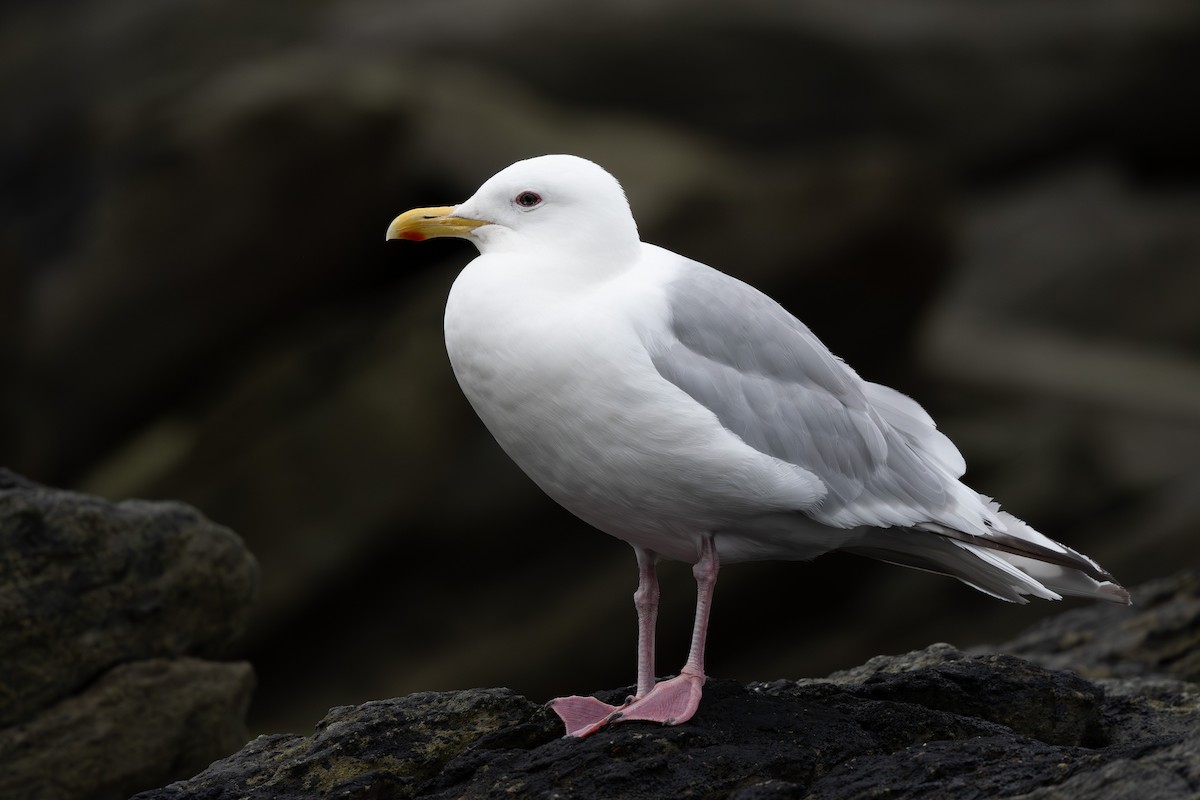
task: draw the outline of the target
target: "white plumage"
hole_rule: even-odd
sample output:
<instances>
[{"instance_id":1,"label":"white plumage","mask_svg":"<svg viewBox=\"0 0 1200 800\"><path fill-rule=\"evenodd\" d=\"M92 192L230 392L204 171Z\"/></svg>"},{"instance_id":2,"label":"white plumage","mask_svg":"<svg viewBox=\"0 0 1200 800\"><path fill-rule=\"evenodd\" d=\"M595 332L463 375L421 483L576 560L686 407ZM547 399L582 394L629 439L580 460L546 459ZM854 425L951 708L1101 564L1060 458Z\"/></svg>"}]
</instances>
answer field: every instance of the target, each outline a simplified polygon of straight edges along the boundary
<instances>
[{"instance_id":1,"label":"white plumage","mask_svg":"<svg viewBox=\"0 0 1200 800\"><path fill-rule=\"evenodd\" d=\"M585 735L614 719L649 719L676 724L691 716L699 699L707 612L718 563L760 559L807 559L838 549L948 575L1001 599L1023 602L1026 594L1053 600L1066 593L1128 603L1128 594L1091 560L1042 535L963 484L964 458L915 401L887 387L865 381L832 354L806 327L770 298L728 275L641 240L619 183L599 166L572 156L544 156L513 164L492 178L461 206L410 211L394 220L387 237L417 239L449 235L471 239L482 252L456 280L446 307L445 332L449 357L464 393L501 446L546 493L586 522L633 545L640 565L638 694L619 710L578 696L553 702L572 734ZM695 563L700 593L692 655L679 678L653 685L653 624L658 598L653 564L659 557Z\"/></svg>"}]
</instances>

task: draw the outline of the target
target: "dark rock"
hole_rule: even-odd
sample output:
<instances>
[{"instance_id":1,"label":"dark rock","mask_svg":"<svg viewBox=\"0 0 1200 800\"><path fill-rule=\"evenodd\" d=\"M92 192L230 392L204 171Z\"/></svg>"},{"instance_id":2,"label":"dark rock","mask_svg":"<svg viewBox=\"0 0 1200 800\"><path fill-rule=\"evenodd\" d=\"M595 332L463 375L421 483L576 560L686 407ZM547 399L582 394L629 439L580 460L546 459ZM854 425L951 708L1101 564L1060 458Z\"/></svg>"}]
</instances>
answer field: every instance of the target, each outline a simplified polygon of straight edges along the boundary
<instances>
[{"instance_id":1,"label":"dark rock","mask_svg":"<svg viewBox=\"0 0 1200 800\"><path fill-rule=\"evenodd\" d=\"M76 800L82 798L112 798L120 800L143 787L158 785L171 776L196 774L215 758L240 748L247 739L244 721L254 683L253 669L246 663L218 663L189 658L141 660L115 666L77 694L70 695L24 723L0 729L0 796L10 800Z\"/></svg>"},{"instance_id":2,"label":"dark rock","mask_svg":"<svg viewBox=\"0 0 1200 800\"><path fill-rule=\"evenodd\" d=\"M258 567L234 532L208 521L192 508L177 503L133 501L112 504L90 496L43 487L0 470L0 651L7 656L0 664L0 725L22 721L57 699L76 691L116 664L139 659L187 654L202 656L217 653L243 627L257 587Z\"/></svg>"},{"instance_id":3,"label":"dark rock","mask_svg":"<svg viewBox=\"0 0 1200 800\"><path fill-rule=\"evenodd\" d=\"M845 798L865 796L987 798L1020 796L1054 787L1087 787L1090 797L1124 797L1136 787L1156 798L1191 797L1200 766L1186 757L1200 745L1200 699L1187 684L1097 685L1070 673L1049 671L1014 657L966 655L944 644L906 655L877 661L827 680L787 681L743 686L728 680L710 680L701 710L691 722L672 728L636 723L612 726L585 740L563 739L559 720L543 708L505 690L429 693L334 710L310 737L284 735L261 738L192 779L138 795L138 800L181 798L349 798L618 797ZM619 700L628 689L600 694L608 701ZM1135 719L1138 736L1127 734Z\"/></svg>"},{"instance_id":4,"label":"dark rock","mask_svg":"<svg viewBox=\"0 0 1200 800\"><path fill-rule=\"evenodd\" d=\"M284 734L259 737L233 756L213 764L197 778L138 796L192 797L204 785L216 792L256 789L256 796L266 798L301 796L304 790L314 796L376 797L386 790L397 792L395 796L417 796L418 791L442 772L451 758L471 747L487 752L539 743L555 737L549 718L537 706L505 689L423 694L333 709L310 738ZM531 727L530 719L539 716L541 724Z\"/></svg>"},{"instance_id":5,"label":"dark rock","mask_svg":"<svg viewBox=\"0 0 1200 800\"><path fill-rule=\"evenodd\" d=\"M243 626L257 587L258 565L235 534L180 503L131 501L114 504L81 494L47 488L0 469L0 717L0 797L46 800L109 800L193 772L245 742L245 716L254 679L250 665L211 663L196 656L214 657Z\"/></svg>"},{"instance_id":6,"label":"dark rock","mask_svg":"<svg viewBox=\"0 0 1200 800\"><path fill-rule=\"evenodd\" d=\"M832 675L829 680L842 685L860 685L881 698L915 703L955 714L991 720L1048 743L1078 746L1098 746L1103 740L1097 706L1102 690L1072 673L1064 671L1049 673L1026 661L1004 655L979 655L982 663L996 666L995 671L981 670L975 661L963 661L959 652L948 645L935 645L920 652L920 656L876 657L857 669ZM914 667L920 667L921 676L914 676ZM988 685L976 683L982 676ZM997 702L1000 697L1008 698L1007 702Z\"/></svg>"}]
</instances>

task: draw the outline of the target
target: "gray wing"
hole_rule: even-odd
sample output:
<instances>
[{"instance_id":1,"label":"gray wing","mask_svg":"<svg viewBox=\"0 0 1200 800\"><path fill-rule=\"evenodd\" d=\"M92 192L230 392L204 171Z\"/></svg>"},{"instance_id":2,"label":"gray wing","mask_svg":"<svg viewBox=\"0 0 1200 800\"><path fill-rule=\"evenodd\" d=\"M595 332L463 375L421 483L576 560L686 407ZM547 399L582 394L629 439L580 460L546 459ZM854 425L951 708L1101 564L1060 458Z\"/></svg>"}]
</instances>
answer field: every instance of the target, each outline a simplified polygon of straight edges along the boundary
<instances>
[{"instance_id":1,"label":"gray wing","mask_svg":"<svg viewBox=\"0 0 1200 800\"><path fill-rule=\"evenodd\" d=\"M799 509L824 522L838 514L842 524L909 525L932 518L947 502L947 488L948 472L961 465L961 456L916 403L896 391L864 381L831 352L804 325L773 300L747 284L696 262L690 262L667 288L671 336L651 354L656 368L663 377L714 413L722 424L753 448L817 474L828 491L816 509Z\"/></svg>"}]
</instances>

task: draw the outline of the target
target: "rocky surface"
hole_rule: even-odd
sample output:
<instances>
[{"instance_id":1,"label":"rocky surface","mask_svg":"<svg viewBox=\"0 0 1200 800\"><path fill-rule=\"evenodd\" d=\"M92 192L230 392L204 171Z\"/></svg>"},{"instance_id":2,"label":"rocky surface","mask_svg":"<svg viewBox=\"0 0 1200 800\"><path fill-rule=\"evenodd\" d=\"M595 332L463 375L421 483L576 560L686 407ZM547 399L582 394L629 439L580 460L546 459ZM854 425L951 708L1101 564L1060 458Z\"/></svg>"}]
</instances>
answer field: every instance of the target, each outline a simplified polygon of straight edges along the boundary
<instances>
[{"instance_id":1,"label":"rocky surface","mask_svg":"<svg viewBox=\"0 0 1200 800\"><path fill-rule=\"evenodd\" d=\"M948 645L939 645L903 656L872 661L852 677L743 686L728 680L710 681L701 712L689 723L670 730L639 723L617 725L583 741L561 738L561 723L546 709L506 690L427 693L332 710L312 736L264 736L189 781L139 795L139 800L249 796L257 798L400 798L569 797L848 798L868 796L978 798L1056 796L1129 797L1139 790L1157 798L1192 798L1200 784L1200 694L1194 685L1165 682L1100 686L1066 672L1051 672L1010 656L966 656ZM610 702L628 690L601 693Z\"/></svg>"},{"instance_id":2,"label":"rocky surface","mask_svg":"<svg viewBox=\"0 0 1200 800\"><path fill-rule=\"evenodd\" d=\"M341 798L611 798L918 798L1194 798L1200 789L1200 686L1164 675L1165 663L1117 646L1097 659L1128 677L1088 680L1069 670L1051 670L1010 654L966 654L943 643L900 656L882 656L828 678L741 685L731 680L710 680L699 714L674 729L643 723L616 724L584 740L566 739L553 712L506 689L427 693L333 709L310 736L283 734L261 737L187 781L137 795L137 800L217 800L234 796L260 799ZM1195 573L1134 591L1150 605L1136 614L1124 609L1086 623L1071 614L1060 616L1058 629L1097 639L1135 628L1184 659L1196 658ZM1015 644L1031 656L1063 658L1068 649L1051 643L1048 624ZM607 702L618 702L629 688L597 694ZM1074 650L1077 663L1086 664L1090 652Z\"/></svg>"},{"instance_id":3,"label":"rocky surface","mask_svg":"<svg viewBox=\"0 0 1200 800\"><path fill-rule=\"evenodd\" d=\"M237 535L181 503L130 501L114 504L86 495L47 488L0 469L0 711L0 797L25 800L122 800L135 791L196 772L209 762L240 747L246 740L245 718L255 681L249 664L212 661L244 625L257 588L258 566Z\"/></svg>"},{"instance_id":4,"label":"rocky surface","mask_svg":"<svg viewBox=\"0 0 1200 800\"><path fill-rule=\"evenodd\" d=\"M696 3L689 0L414 0L11 1L0 5L0 313L0 460L39 481L108 497L179 498L240 532L264 565L261 600L237 649L264 678L255 703L256 730L297 730L333 706L430 689L506 685L535 698L611 683L632 661L634 564L629 550L561 513L501 455L456 389L439 338L447 285L473 250L463 243L383 244L381 231L401 209L457 201L511 160L542 152L575 152L601 161L622 178L645 238L732 272L772 292L862 374L916 396L964 451L971 485L1133 584L1200 560L1200 317L1195 312L1200 244L1200 122L1191 88L1200 84L1200 6L1192 0L958 4L929 0ZM836 557L808 565L740 565L722 574L709 660L725 676L814 675L934 641L1002 642L1054 607L1007 607L946 580ZM663 654L682 660L693 604L690 576L664 567Z\"/></svg>"}]
</instances>

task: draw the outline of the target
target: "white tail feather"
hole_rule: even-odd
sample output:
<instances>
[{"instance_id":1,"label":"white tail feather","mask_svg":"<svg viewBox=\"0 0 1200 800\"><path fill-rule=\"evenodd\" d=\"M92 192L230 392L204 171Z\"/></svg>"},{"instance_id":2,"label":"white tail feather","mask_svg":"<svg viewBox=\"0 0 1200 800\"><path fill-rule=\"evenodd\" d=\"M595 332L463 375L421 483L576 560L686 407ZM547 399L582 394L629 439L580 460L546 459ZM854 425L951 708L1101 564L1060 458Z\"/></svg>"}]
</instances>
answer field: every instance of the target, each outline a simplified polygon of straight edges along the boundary
<instances>
[{"instance_id":1,"label":"white tail feather","mask_svg":"<svg viewBox=\"0 0 1200 800\"><path fill-rule=\"evenodd\" d=\"M1025 603L1028 595L1056 601L1064 595L1087 597L1126 604L1130 602L1129 594L1092 560L1036 531L1018 518L1003 511L989 498L980 496L987 509L1002 521L1004 530L990 530L982 535L966 533L933 523L913 528L891 528L865 532L845 551L905 566L951 576L985 593L1010 602Z\"/></svg>"}]
</instances>

